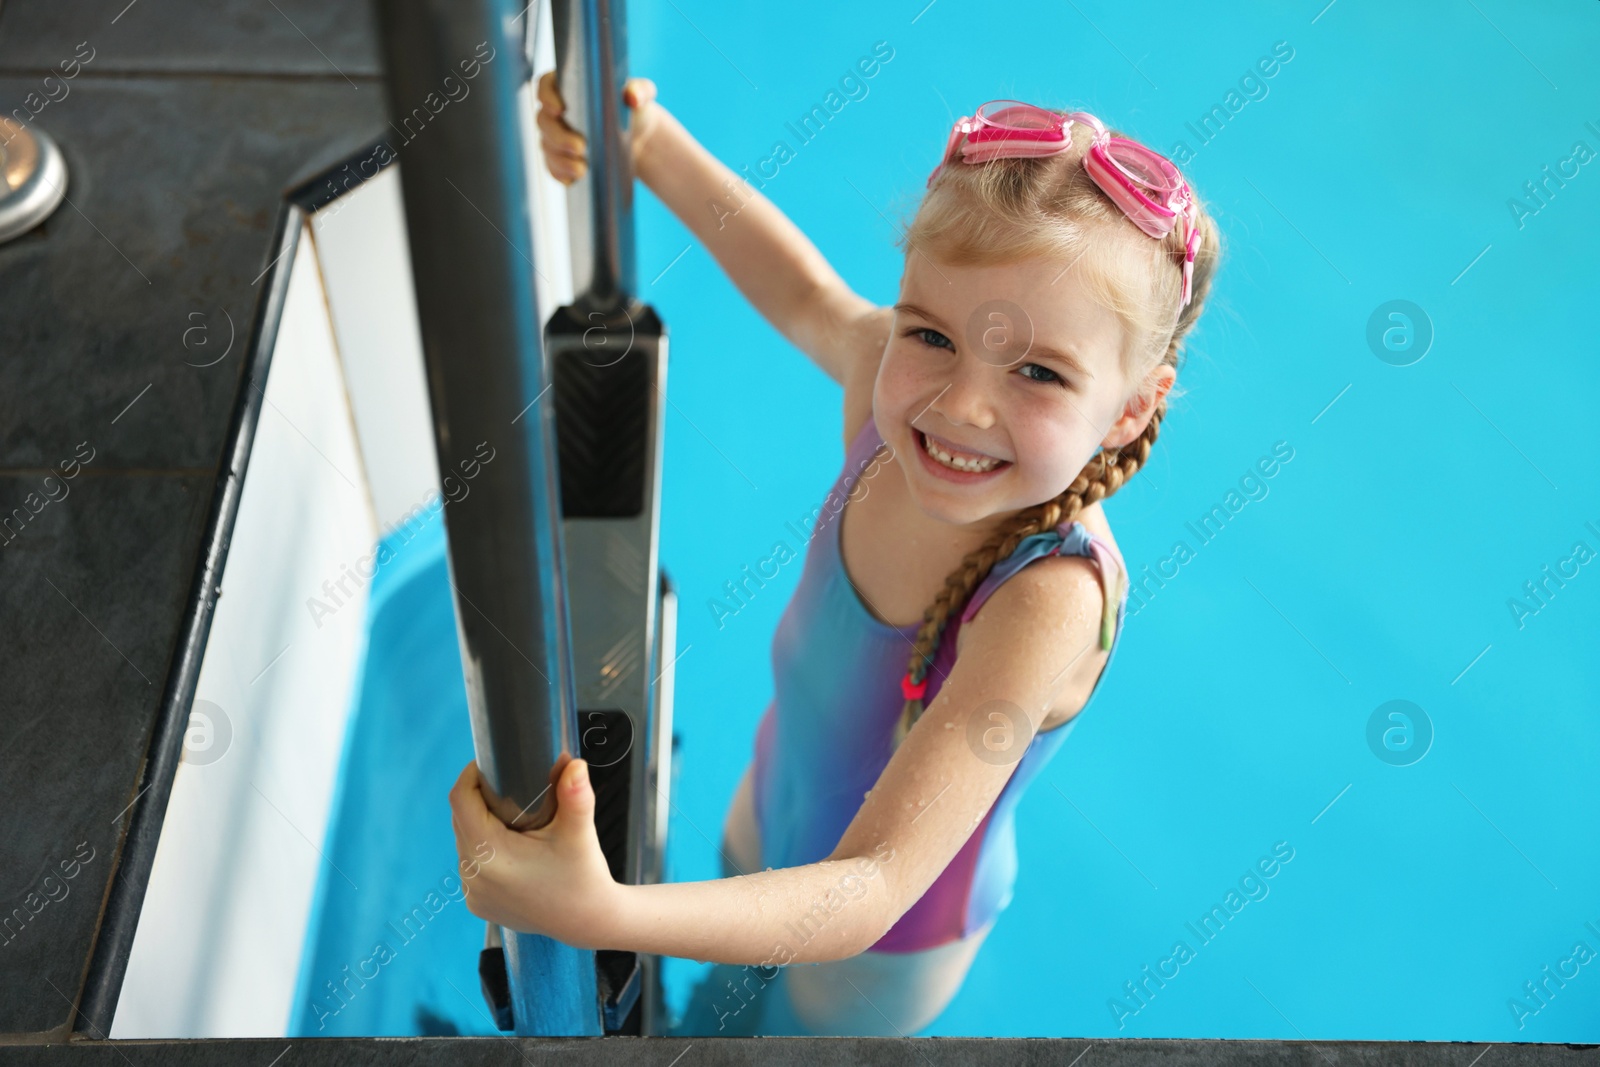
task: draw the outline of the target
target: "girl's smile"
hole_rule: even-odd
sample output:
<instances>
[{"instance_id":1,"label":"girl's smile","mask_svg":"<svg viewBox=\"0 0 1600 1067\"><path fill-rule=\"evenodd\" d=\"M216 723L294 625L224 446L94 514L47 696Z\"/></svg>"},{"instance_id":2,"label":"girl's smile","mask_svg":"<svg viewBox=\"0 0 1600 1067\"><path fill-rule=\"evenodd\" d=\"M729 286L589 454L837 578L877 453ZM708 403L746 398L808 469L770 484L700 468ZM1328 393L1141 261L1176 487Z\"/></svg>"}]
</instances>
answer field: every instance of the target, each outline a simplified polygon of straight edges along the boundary
<instances>
[{"instance_id":1,"label":"girl's smile","mask_svg":"<svg viewBox=\"0 0 1600 1067\"><path fill-rule=\"evenodd\" d=\"M920 447L918 451L929 470L936 475L957 484L970 484L994 478L1011 466L1011 462L968 449L959 448L940 438L935 438L912 426L913 432Z\"/></svg>"}]
</instances>

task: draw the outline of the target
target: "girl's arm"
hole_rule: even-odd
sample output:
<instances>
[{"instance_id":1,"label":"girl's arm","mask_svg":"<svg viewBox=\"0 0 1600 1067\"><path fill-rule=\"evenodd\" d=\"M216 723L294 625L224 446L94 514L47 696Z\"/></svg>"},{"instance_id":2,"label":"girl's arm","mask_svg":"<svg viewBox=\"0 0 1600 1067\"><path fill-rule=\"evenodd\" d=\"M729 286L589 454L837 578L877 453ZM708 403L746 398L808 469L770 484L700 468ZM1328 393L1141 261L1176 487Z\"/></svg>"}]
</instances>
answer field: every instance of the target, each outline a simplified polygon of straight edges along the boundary
<instances>
[{"instance_id":1,"label":"girl's arm","mask_svg":"<svg viewBox=\"0 0 1600 1067\"><path fill-rule=\"evenodd\" d=\"M629 950L716 962L768 966L839 959L855 955L877 940L904 908L882 875L882 864L894 861L894 851L882 846L873 854L707 881L642 885L622 885L612 879L593 822L595 800L585 761L567 758L553 778L557 796L555 817L539 830L511 831L486 806L475 761L467 764L449 796L467 906L474 915L512 929L540 933L582 948Z\"/></svg>"},{"instance_id":2,"label":"girl's arm","mask_svg":"<svg viewBox=\"0 0 1600 1067\"><path fill-rule=\"evenodd\" d=\"M699 882L620 886L610 876L593 824L594 797L581 761L572 761L558 778L556 819L538 831L513 832L489 812L477 787L476 764L470 762L450 795L469 910L510 928L542 933L579 947L620 949L724 963L769 966L847 958L868 948L933 884L990 809L1059 693L1081 707L1102 661L1079 653L1098 641L1102 590L1090 560L1077 556L1038 561L1007 581L968 624L963 652L931 705L899 746L831 855L818 863Z\"/></svg>"},{"instance_id":3,"label":"girl's arm","mask_svg":"<svg viewBox=\"0 0 1600 1067\"><path fill-rule=\"evenodd\" d=\"M654 98L655 86L647 79L630 79L624 95L634 109L635 173L709 250L739 290L781 334L819 365L834 381L843 384L855 354L872 343L861 339L863 329L875 338L878 352L887 340L887 326L869 318L879 307L851 290L813 244L775 205L711 154ZM541 133L552 171L558 178L579 177L584 171L583 137L560 121L561 104L552 72L540 80Z\"/></svg>"}]
</instances>

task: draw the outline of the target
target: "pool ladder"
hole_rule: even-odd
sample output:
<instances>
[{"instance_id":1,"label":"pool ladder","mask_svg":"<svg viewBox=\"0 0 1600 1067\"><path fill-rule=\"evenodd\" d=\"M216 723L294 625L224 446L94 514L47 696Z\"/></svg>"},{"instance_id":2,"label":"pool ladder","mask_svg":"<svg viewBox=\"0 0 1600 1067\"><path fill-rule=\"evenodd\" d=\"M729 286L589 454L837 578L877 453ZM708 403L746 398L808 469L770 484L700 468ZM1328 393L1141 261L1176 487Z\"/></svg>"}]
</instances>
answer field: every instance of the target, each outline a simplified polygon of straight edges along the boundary
<instances>
[{"instance_id":1,"label":"pool ladder","mask_svg":"<svg viewBox=\"0 0 1600 1067\"><path fill-rule=\"evenodd\" d=\"M567 191L574 299L538 324L530 168L537 166L531 109L533 5L517 0L394 0L377 5L391 117L399 119L454 77L456 64L492 43L495 58L481 62L472 91L400 151L403 193L440 469L451 470L485 437L507 446L445 516L458 631L476 756L490 808L518 830L544 825L555 813L549 773L565 754L588 759L597 796L596 825L613 878L632 885L663 880L672 768L672 700L676 599L658 552L667 343L659 316L635 298L631 171L621 89L627 73L621 0L551 0L556 58L567 121L587 135L590 171ZM628 952L581 950L541 936L490 927L479 963L481 983L498 1025L526 1037L661 1032L660 961Z\"/></svg>"}]
</instances>

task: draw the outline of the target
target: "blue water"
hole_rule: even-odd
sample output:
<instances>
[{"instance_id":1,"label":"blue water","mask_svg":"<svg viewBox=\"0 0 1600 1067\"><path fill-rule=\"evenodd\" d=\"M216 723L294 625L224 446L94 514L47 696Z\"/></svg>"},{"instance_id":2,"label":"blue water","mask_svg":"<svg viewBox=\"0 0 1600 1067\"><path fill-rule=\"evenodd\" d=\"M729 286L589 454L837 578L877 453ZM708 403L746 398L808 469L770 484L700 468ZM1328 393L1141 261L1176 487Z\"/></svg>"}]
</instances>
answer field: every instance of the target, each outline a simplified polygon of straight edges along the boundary
<instances>
[{"instance_id":1,"label":"blue water","mask_svg":"<svg viewBox=\"0 0 1600 1067\"><path fill-rule=\"evenodd\" d=\"M910 210L954 117L995 96L1084 107L1166 152L1187 141L1190 174L1231 246L1150 465L1105 506L1135 579L1164 571L1131 606L1122 648L1095 707L1020 804L1017 891L955 1001L924 1034L1600 1042L1600 723L1600 447L1583 399L1593 364L1600 162L1581 163L1537 202L1523 188L1584 145L1600 154L1600 6L1479 0L1465 5L1246 4L1200 18L1189 4L1031 6L1006 17L971 1L762 9L696 2L630 8L632 69L656 80L662 101L724 162L755 169L782 139L793 151L764 188L861 294L892 304L902 266L890 221ZM675 881L717 877L715 842L771 689L768 643L800 569L792 564L719 628L711 602L820 501L842 463L840 391L758 316L678 220L640 192L639 280L672 332L661 557L681 593L675 727L683 738L668 861ZM445 789L470 753L447 599L406 624L376 618L372 664L401 674L391 715L353 746L346 798L372 751L438 755L397 801L444 844L361 921L374 930L451 864ZM881 40L894 51L808 145L787 129ZM1186 127L1224 99L1279 41L1294 51L1206 144ZM480 926L454 904L439 919L462 922L456 984L471 997ZM1430 344L1372 345L1400 299ZM424 1002L467 1027L473 1017L447 987ZM669 993L678 1003L702 966L670 960ZM1192 524L1218 504L1231 514L1220 533L1201 538ZM365 938L354 934L313 967L338 971ZM1524 591L1547 567L1567 575L1537 601ZM1192 930L1216 904L1230 916L1209 940ZM1277 447L1281 458L1269 479L1249 475ZM372 864L403 855L362 842Z\"/></svg>"},{"instance_id":2,"label":"blue water","mask_svg":"<svg viewBox=\"0 0 1600 1067\"><path fill-rule=\"evenodd\" d=\"M1594 362L1600 159L1587 163L1519 228L1507 202L1581 140L1600 154L1599 6L1478 0L1467 4L1245 3L1207 14L1179 2L986 5L964 0L762 8L680 1L631 7L631 68L656 80L662 101L721 160L753 172L781 138L794 152L764 188L860 294L892 304L903 264L889 220L905 219L956 117L997 96L1084 107L1167 153L1183 138L1195 153L1186 168L1231 243L1152 461L1105 508L1135 574L1188 541L1194 556L1128 620L1119 659L1095 709L1020 803L1017 895L934 1034L1600 1041L1600 957L1518 1023L1507 1003L1581 941L1599 955L1600 807L1600 559L1585 565L1520 629L1506 603L1580 541L1599 554L1600 438L1583 399ZM719 632L707 602L824 495L842 462L840 390L761 319L679 221L646 192L640 196L640 282L673 333L662 556L682 591L676 716L685 784L671 850L680 880L715 876L714 839L771 689L768 642L799 569L792 564ZM1368 718L1394 698L1418 704L1435 729L1430 751L1411 767L1387 765L1367 745ZM1431 351L1407 367L1380 360L1366 342L1369 317L1396 298L1420 304L1434 327ZM1295 854L1209 945L1186 929L1281 840ZM808 145L787 130L880 40L895 53ZM1295 453L1208 545L1187 529L1282 440ZM1295 51L1207 145L1187 130L1282 40ZM1182 938L1196 954L1121 1025L1108 1003Z\"/></svg>"},{"instance_id":3,"label":"blue water","mask_svg":"<svg viewBox=\"0 0 1600 1067\"><path fill-rule=\"evenodd\" d=\"M486 925L468 911L462 899L447 793L474 753L448 579L442 509L384 538L390 562L376 569L369 591L365 661L359 674L324 852L329 862L321 868L288 1032L288 1036L399 1036L497 1033L480 994L477 964Z\"/></svg>"}]
</instances>

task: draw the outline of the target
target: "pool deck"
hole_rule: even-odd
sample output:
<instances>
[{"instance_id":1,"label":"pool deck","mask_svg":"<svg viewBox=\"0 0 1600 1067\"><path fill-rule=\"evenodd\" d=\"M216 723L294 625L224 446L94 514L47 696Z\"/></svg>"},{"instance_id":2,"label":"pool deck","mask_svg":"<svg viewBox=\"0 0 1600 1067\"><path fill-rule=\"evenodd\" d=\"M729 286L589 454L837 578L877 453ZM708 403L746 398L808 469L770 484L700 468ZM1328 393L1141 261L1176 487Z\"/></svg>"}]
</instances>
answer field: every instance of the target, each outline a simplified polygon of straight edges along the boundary
<instances>
[{"instance_id":1,"label":"pool deck","mask_svg":"<svg viewBox=\"0 0 1600 1067\"><path fill-rule=\"evenodd\" d=\"M368 6L358 0L275 0L275 5L227 0L190 8L165 0L110 5L79 0L7 0L0 9L0 108L23 111L63 147L69 170L67 200L40 228L0 247L0 515L26 505L29 516L0 546L0 760L0 910L28 915L0 950L0 1041L55 1039L108 1026L122 965L95 948L131 937L174 767L152 757L153 739L181 737L211 602L203 568L218 546L214 511L231 463L230 442L246 399L250 328L269 286L286 187L379 135L384 126L381 73ZM48 896L31 895L57 869L74 875Z\"/></svg>"},{"instance_id":2,"label":"pool deck","mask_svg":"<svg viewBox=\"0 0 1600 1067\"><path fill-rule=\"evenodd\" d=\"M0 1067L30 1067L61 1062L173 1067L219 1064L320 1064L505 1065L560 1063L567 1065L760 1065L764 1067L851 1065L1003 1064L1012 1067L1079 1064L1112 1067L1183 1064L1199 1067L1246 1064L1293 1065L1297 1067L1353 1067L1357 1065L1404 1064L1413 1067L1464 1067L1492 1049L1483 1060L1499 1065L1555 1064L1591 1067L1600 1060L1595 1046L1429 1042L1308 1042L1164 1039L890 1038L829 1037L679 1038L606 1037L580 1040L434 1037L410 1039L259 1039L133 1042L77 1042L70 1045L0 1047Z\"/></svg>"}]
</instances>

